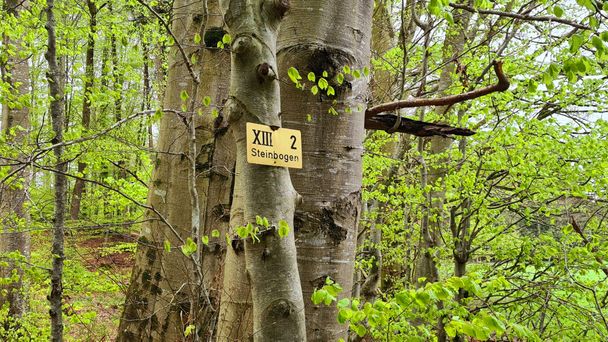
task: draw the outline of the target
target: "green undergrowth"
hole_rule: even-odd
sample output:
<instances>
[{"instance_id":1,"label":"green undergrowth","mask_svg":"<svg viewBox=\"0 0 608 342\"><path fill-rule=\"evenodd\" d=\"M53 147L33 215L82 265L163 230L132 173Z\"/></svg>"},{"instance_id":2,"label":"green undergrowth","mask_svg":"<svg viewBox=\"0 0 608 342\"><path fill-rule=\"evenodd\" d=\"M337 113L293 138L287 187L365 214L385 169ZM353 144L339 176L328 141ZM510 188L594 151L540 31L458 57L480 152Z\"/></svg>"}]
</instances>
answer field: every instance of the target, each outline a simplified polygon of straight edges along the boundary
<instances>
[{"instance_id":1,"label":"green undergrowth","mask_svg":"<svg viewBox=\"0 0 608 342\"><path fill-rule=\"evenodd\" d=\"M135 237L122 229L120 233L86 232L77 232L65 238L64 285L64 303L63 307L64 333L65 341L109 341L114 340L133 260L133 254L135 250ZM50 270L52 266L51 243L52 238L50 230L32 234L31 257L26 267L25 286L27 292L29 309L27 314L17 321L8 316L8 307L0 308L0 341L48 341L50 337L49 303L47 297L50 292Z\"/></svg>"}]
</instances>

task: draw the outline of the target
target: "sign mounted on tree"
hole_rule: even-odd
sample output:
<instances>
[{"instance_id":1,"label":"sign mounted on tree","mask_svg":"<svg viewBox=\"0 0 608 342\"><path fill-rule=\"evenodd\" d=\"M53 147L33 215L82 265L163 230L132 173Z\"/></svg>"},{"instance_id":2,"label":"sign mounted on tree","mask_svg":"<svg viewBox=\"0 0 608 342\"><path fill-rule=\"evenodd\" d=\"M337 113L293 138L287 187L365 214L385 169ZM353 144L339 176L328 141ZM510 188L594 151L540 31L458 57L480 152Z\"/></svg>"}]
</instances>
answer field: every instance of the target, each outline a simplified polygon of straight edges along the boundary
<instances>
[{"instance_id":1,"label":"sign mounted on tree","mask_svg":"<svg viewBox=\"0 0 608 342\"><path fill-rule=\"evenodd\" d=\"M246 124L247 138L247 162L251 164L257 164L281 167L298 168L302 168L302 159L301 132L297 130L282 128L278 128L274 129L269 126L249 122Z\"/></svg>"}]
</instances>

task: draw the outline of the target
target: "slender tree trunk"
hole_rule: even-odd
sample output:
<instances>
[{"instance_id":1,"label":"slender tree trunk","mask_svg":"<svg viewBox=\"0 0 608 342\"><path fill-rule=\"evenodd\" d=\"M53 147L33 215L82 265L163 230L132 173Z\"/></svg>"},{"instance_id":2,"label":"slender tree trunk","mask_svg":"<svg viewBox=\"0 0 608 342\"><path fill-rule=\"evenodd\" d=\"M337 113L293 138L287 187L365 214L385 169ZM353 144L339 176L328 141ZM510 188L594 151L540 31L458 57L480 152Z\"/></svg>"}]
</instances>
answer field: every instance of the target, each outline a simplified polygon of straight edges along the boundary
<instances>
[{"instance_id":1,"label":"slender tree trunk","mask_svg":"<svg viewBox=\"0 0 608 342\"><path fill-rule=\"evenodd\" d=\"M445 196L445 191L442 184L437 184L439 180L445 179L445 175L448 170L446 158L442 158L440 162L429 165L426 171L426 183L434 187L428 194L428 210L425 219L426 223L422 233L425 251L423 253L423 273L419 276L425 276L430 281L437 281L435 275L437 271L432 250L439 246L441 230L447 227L447 216L443 207ZM441 95L452 86L454 73L456 69L457 59L463 51L470 19L472 13L463 11L454 11L454 24L448 26L443 49L443 64L438 85L438 90ZM451 147L452 139L438 136L430 138L421 138L420 142L427 153L438 155L445 153ZM442 116L445 121L449 121L449 112L450 106L436 108L437 113Z\"/></svg>"},{"instance_id":2,"label":"slender tree trunk","mask_svg":"<svg viewBox=\"0 0 608 342\"><path fill-rule=\"evenodd\" d=\"M291 170L291 178L295 188L303 197L303 204L295 213L295 228L297 236L298 262L306 312L307 328L308 341L333 341L347 336L347 326L337 323L337 309L333 306L315 306L310 299L314 290L323 286L328 276L344 288L343 296L350 296L352 287L358 223L361 207L360 195L362 176L362 143L364 135L363 116L367 79L363 77L356 79L347 74L343 85L338 84L336 77L347 66L358 71L369 64L373 0L332 2L317 0L293 0L292 9L282 24L278 47L279 75L285 77L290 66L297 68L304 77L311 71L319 80L326 71L330 83L336 92L336 96L313 95L309 92L303 92L291 85L283 86L281 112L284 126L302 131L304 168ZM340 115L327 114L332 106ZM306 120L307 114L311 116L311 123Z\"/></svg>"},{"instance_id":3,"label":"slender tree trunk","mask_svg":"<svg viewBox=\"0 0 608 342\"><path fill-rule=\"evenodd\" d=\"M30 234L25 231L29 222L29 215L24 206L27 200L31 174L28 167L24 165L18 165L11 168L11 172L19 171L11 179L0 184L0 231L0 262L7 261L9 266L0 266L0 278L10 277L15 271L18 276L18 280L0 287L0 308L7 302L9 306L8 316L13 319L18 319L26 312L27 306L25 291L23 287L23 264L18 260L3 260L5 254L16 252L29 259L30 249ZM20 40L14 37L10 37L8 33L3 33L2 48L10 47L17 49L15 54L2 54L7 56L6 61L0 64L2 82L6 84L10 90L11 95L2 99L2 118L1 133L8 144L18 146L27 144L28 135L30 130L29 111L28 106L20 106L12 101L22 101L24 96L30 95L30 80L28 58L24 58L20 52ZM19 18L20 12L29 6L27 1L5 0L2 8L7 14ZM0 157L0 164L10 164L11 162ZM18 127L13 134L9 132Z\"/></svg>"},{"instance_id":4,"label":"slender tree trunk","mask_svg":"<svg viewBox=\"0 0 608 342\"><path fill-rule=\"evenodd\" d=\"M287 168L251 164L247 163L246 148L246 123L250 122L281 127L279 83L276 78L276 43L278 26L289 5L288 0L222 0L221 4L228 29L234 40L232 44L231 95L228 105L232 132L237 145L236 176L239 187L234 190L242 195L244 222L255 224L257 215L267 218L271 225L278 227L280 221L285 220L291 228L298 195L292 185ZM286 237L280 238L273 228L257 235L258 243L248 239L244 242L247 273L251 282L251 290L253 306L253 341L306 341L304 306L298 272L293 229Z\"/></svg>"},{"instance_id":5,"label":"slender tree trunk","mask_svg":"<svg viewBox=\"0 0 608 342\"><path fill-rule=\"evenodd\" d=\"M91 118L91 102L90 97L94 83L94 62L95 40L97 21L97 14L98 10L96 4L91 0L86 1L89 12L89 32L87 40L86 56L85 61L85 70L84 95L82 111L82 119L81 123L85 131L89 129ZM70 215L72 220L79 220L81 203L85 190L85 183L83 178L77 178L74 185L71 202ZM86 163L78 161L78 175L83 175L86 167Z\"/></svg>"},{"instance_id":6,"label":"slender tree trunk","mask_svg":"<svg viewBox=\"0 0 608 342\"><path fill-rule=\"evenodd\" d=\"M47 0L46 14L47 18L46 28L48 35L47 50L45 56L49 66L47 77L49 87L50 103L50 113L54 136L52 140L54 146L53 150L55 159L55 172L54 187L55 203L53 229L52 258L51 291L49 296L51 325L51 341L63 341L62 307L64 246L64 228L66 205L67 181L66 175L67 169L67 163L63 160L63 135L65 115L64 111L62 82L63 76L57 61L56 34L55 29L56 25L54 13L54 0Z\"/></svg>"},{"instance_id":7,"label":"slender tree trunk","mask_svg":"<svg viewBox=\"0 0 608 342\"><path fill-rule=\"evenodd\" d=\"M194 37L204 35L204 26L223 27L217 1L207 1L207 11L201 1L181 0L174 2L174 21L171 30L189 59L196 58L197 63L192 66L194 72L203 76L198 86L177 45L173 48L169 57L169 71L164 103L164 109L175 111L165 113L161 121L158 154L147 202L157 212L149 211L147 216L156 220L144 225L139 241L136 259L119 328L118 341L152 340L157 341L175 341L184 339L185 326L193 324L196 332L187 338L211 340L215 335L223 270L223 260L225 249L224 234L227 230L234 169L234 157L233 140L227 132L227 124L221 111L216 119L211 114L213 109L218 109L227 98L229 69L227 50L206 49ZM187 257L179 250L188 237L198 244L197 256ZM204 106L203 96L210 96L211 106ZM203 245L201 235L209 236L209 245ZM220 238L211 237L213 229L219 231ZM187 105L187 111L182 112L182 105ZM166 222L159 220L159 213ZM186 95L191 99L183 100Z\"/></svg>"},{"instance_id":8,"label":"slender tree trunk","mask_svg":"<svg viewBox=\"0 0 608 342\"><path fill-rule=\"evenodd\" d=\"M432 186L432 190L426 193L426 201L421 224L422 254L421 263L419 267L419 277L425 277L427 282L439 282L439 272L437 262L437 255L435 251L440 245L442 231L449 225L444 208L445 194L444 185L440 184L448 171L448 159L444 157L431 165L427 165L425 160L422 160L421 187L426 188L427 184ZM454 11L454 23L448 26L443 45L443 65L438 84L438 92L443 95L453 83L453 76L456 69L457 59L463 51L466 40L466 34L472 13L461 11ZM453 141L449 138L435 136L435 137L419 139L419 152L423 157L425 152L434 155L440 155L448 151ZM444 317L439 317L436 329L438 340L442 342L447 340ZM448 122L450 106L445 106L434 109L441 116ZM441 301L437 304L439 309L443 309L444 305Z\"/></svg>"},{"instance_id":9,"label":"slender tree trunk","mask_svg":"<svg viewBox=\"0 0 608 342\"><path fill-rule=\"evenodd\" d=\"M123 93L124 73L121 68L116 39L116 35L112 33L110 40L110 47L112 66L112 86L114 94L114 116L116 122L120 121L123 117L122 109L123 105ZM127 164L125 157L121 157L117 163L116 177L122 179L126 178L127 174L126 170ZM108 8L111 13L113 9L111 2L110 1Z\"/></svg>"}]
</instances>

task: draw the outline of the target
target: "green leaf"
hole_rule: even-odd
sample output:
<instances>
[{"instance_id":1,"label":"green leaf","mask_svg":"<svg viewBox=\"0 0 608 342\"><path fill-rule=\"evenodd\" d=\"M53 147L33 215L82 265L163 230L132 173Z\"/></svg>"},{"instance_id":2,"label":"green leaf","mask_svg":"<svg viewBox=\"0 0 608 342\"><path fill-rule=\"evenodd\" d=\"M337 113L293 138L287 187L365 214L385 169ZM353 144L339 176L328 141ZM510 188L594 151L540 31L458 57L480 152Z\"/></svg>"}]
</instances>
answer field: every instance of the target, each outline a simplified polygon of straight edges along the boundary
<instances>
[{"instance_id":1,"label":"green leaf","mask_svg":"<svg viewBox=\"0 0 608 342\"><path fill-rule=\"evenodd\" d=\"M314 73L313 72L309 72L307 76L307 79L312 82L315 82L316 78Z\"/></svg>"},{"instance_id":2,"label":"green leaf","mask_svg":"<svg viewBox=\"0 0 608 342\"><path fill-rule=\"evenodd\" d=\"M199 44L201 41L201 37L199 33L196 33L194 36L194 42L195 44Z\"/></svg>"},{"instance_id":3,"label":"green leaf","mask_svg":"<svg viewBox=\"0 0 608 342\"><path fill-rule=\"evenodd\" d=\"M332 86L328 86L327 91L327 95L330 96L335 95L335 90Z\"/></svg>"},{"instance_id":4,"label":"green leaf","mask_svg":"<svg viewBox=\"0 0 608 342\"><path fill-rule=\"evenodd\" d=\"M562 8L558 6L554 6L553 9L553 11L556 16L556 17L561 18L563 16L564 12Z\"/></svg>"},{"instance_id":5,"label":"green leaf","mask_svg":"<svg viewBox=\"0 0 608 342\"><path fill-rule=\"evenodd\" d=\"M184 332L185 337L187 337L195 330L195 326L191 324L187 326Z\"/></svg>"},{"instance_id":6,"label":"green leaf","mask_svg":"<svg viewBox=\"0 0 608 342\"><path fill-rule=\"evenodd\" d=\"M439 16L441 14L442 8L440 2L437 0L430 0L429 4L428 5L428 10L431 14L435 16Z\"/></svg>"},{"instance_id":7,"label":"green leaf","mask_svg":"<svg viewBox=\"0 0 608 342\"><path fill-rule=\"evenodd\" d=\"M203 235L205 236L202 236L201 241L204 245L208 245L209 241L209 237L207 235Z\"/></svg>"},{"instance_id":8,"label":"green leaf","mask_svg":"<svg viewBox=\"0 0 608 342\"><path fill-rule=\"evenodd\" d=\"M328 81L324 78L320 78L318 82L318 85L321 90L325 90L329 86Z\"/></svg>"},{"instance_id":9,"label":"green leaf","mask_svg":"<svg viewBox=\"0 0 608 342\"><path fill-rule=\"evenodd\" d=\"M317 95L319 91L318 87L315 85L311 87L311 92L313 95Z\"/></svg>"},{"instance_id":10,"label":"green leaf","mask_svg":"<svg viewBox=\"0 0 608 342\"><path fill-rule=\"evenodd\" d=\"M180 97L182 101L186 101L189 97L188 93L184 90L183 89L180 93Z\"/></svg>"},{"instance_id":11,"label":"green leaf","mask_svg":"<svg viewBox=\"0 0 608 342\"><path fill-rule=\"evenodd\" d=\"M216 229L212 230L211 235L211 236L215 238L219 238L220 237L220 233L219 230Z\"/></svg>"},{"instance_id":12,"label":"green leaf","mask_svg":"<svg viewBox=\"0 0 608 342\"><path fill-rule=\"evenodd\" d=\"M237 227L236 232L239 237L243 239L247 238L249 234L249 231L246 226L239 226L241 227Z\"/></svg>"},{"instance_id":13,"label":"green leaf","mask_svg":"<svg viewBox=\"0 0 608 342\"><path fill-rule=\"evenodd\" d=\"M576 34L572 36L569 41L570 47L570 52L575 53L576 53L583 44L584 42L584 38L583 36L579 34Z\"/></svg>"},{"instance_id":14,"label":"green leaf","mask_svg":"<svg viewBox=\"0 0 608 342\"><path fill-rule=\"evenodd\" d=\"M342 324L352 317L352 310L345 308L343 308L339 310L338 317L338 322Z\"/></svg>"},{"instance_id":15,"label":"green leaf","mask_svg":"<svg viewBox=\"0 0 608 342\"><path fill-rule=\"evenodd\" d=\"M344 290L343 289L338 283L336 283L329 287L328 292L334 296L336 296L337 297L339 293L340 293Z\"/></svg>"},{"instance_id":16,"label":"green leaf","mask_svg":"<svg viewBox=\"0 0 608 342\"><path fill-rule=\"evenodd\" d=\"M164 249L166 252L170 252L171 250L171 245L170 241L166 240L164 240Z\"/></svg>"},{"instance_id":17,"label":"green leaf","mask_svg":"<svg viewBox=\"0 0 608 342\"><path fill-rule=\"evenodd\" d=\"M342 85L344 81L344 75L343 73L339 73L337 76L337 83L340 85Z\"/></svg>"},{"instance_id":18,"label":"green leaf","mask_svg":"<svg viewBox=\"0 0 608 342\"><path fill-rule=\"evenodd\" d=\"M203 99L203 103L205 107L208 107L211 103L211 98L209 96L205 96Z\"/></svg>"},{"instance_id":19,"label":"green leaf","mask_svg":"<svg viewBox=\"0 0 608 342\"><path fill-rule=\"evenodd\" d=\"M593 36L591 40L592 45L599 51L603 51L604 49L603 41L602 41L600 37L596 36Z\"/></svg>"},{"instance_id":20,"label":"green leaf","mask_svg":"<svg viewBox=\"0 0 608 342\"><path fill-rule=\"evenodd\" d=\"M603 41L608 42L608 31L605 31L601 33L600 36ZM605 4L608 4L608 2L605 2Z\"/></svg>"},{"instance_id":21,"label":"green leaf","mask_svg":"<svg viewBox=\"0 0 608 342\"><path fill-rule=\"evenodd\" d=\"M222 43L225 44L230 44L232 40L231 36L229 36L231 35L227 33L223 35L222 39Z\"/></svg>"},{"instance_id":22,"label":"green leaf","mask_svg":"<svg viewBox=\"0 0 608 342\"><path fill-rule=\"evenodd\" d=\"M327 71L323 71L322 76L326 78L328 77L328 75Z\"/></svg>"},{"instance_id":23,"label":"green leaf","mask_svg":"<svg viewBox=\"0 0 608 342\"><path fill-rule=\"evenodd\" d=\"M300 83L298 81L298 80L302 79L297 69L293 67L290 67L288 70L288 75L292 82L296 84Z\"/></svg>"},{"instance_id":24,"label":"green leaf","mask_svg":"<svg viewBox=\"0 0 608 342\"><path fill-rule=\"evenodd\" d=\"M366 65L363 69L363 72L366 77L369 76L370 72L369 68Z\"/></svg>"},{"instance_id":25,"label":"green leaf","mask_svg":"<svg viewBox=\"0 0 608 342\"><path fill-rule=\"evenodd\" d=\"M211 113L212 115L212 117L217 118L219 116L219 112L218 110L214 108Z\"/></svg>"},{"instance_id":26,"label":"green leaf","mask_svg":"<svg viewBox=\"0 0 608 342\"><path fill-rule=\"evenodd\" d=\"M339 308L346 308L350 306L350 300L348 298L344 298L340 300L339 300L336 305Z\"/></svg>"},{"instance_id":27,"label":"green leaf","mask_svg":"<svg viewBox=\"0 0 608 342\"><path fill-rule=\"evenodd\" d=\"M311 299L313 303L313 304L318 305L324 301L327 296L327 292L325 290L321 289L317 290L315 290L312 295Z\"/></svg>"},{"instance_id":28,"label":"green leaf","mask_svg":"<svg viewBox=\"0 0 608 342\"><path fill-rule=\"evenodd\" d=\"M364 337L366 335L367 331L367 330L364 325L360 324L358 324L356 325L351 327L354 332L360 337Z\"/></svg>"},{"instance_id":29,"label":"green leaf","mask_svg":"<svg viewBox=\"0 0 608 342\"><path fill-rule=\"evenodd\" d=\"M452 321L447 324L446 324L444 329L445 329L447 336L452 338L456 336L457 332L456 323L453 321Z\"/></svg>"},{"instance_id":30,"label":"green leaf","mask_svg":"<svg viewBox=\"0 0 608 342\"><path fill-rule=\"evenodd\" d=\"M490 330L494 331L498 334L502 334L506 329L505 325L499 320L493 316L486 316L482 318L484 319L482 319L484 323Z\"/></svg>"},{"instance_id":31,"label":"green leaf","mask_svg":"<svg viewBox=\"0 0 608 342\"><path fill-rule=\"evenodd\" d=\"M415 296L415 301L422 307L424 307L429 304L431 299L429 294L425 292L417 292Z\"/></svg>"},{"instance_id":32,"label":"green leaf","mask_svg":"<svg viewBox=\"0 0 608 342\"><path fill-rule=\"evenodd\" d=\"M595 8L591 0L576 0L577 4L578 4L586 8L591 11L594 11L595 13Z\"/></svg>"},{"instance_id":33,"label":"green leaf","mask_svg":"<svg viewBox=\"0 0 608 342\"><path fill-rule=\"evenodd\" d=\"M354 70L353 72L353 76L358 79L359 78L361 77L361 74L359 70Z\"/></svg>"},{"instance_id":34,"label":"green leaf","mask_svg":"<svg viewBox=\"0 0 608 342\"><path fill-rule=\"evenodd\" d=\"M312 116L311 114L307 114L306 119L307 122L312 122Z\"/></svg>"},{"instance_id":35,"label":"green leaf","mask_svg":"<svg viewBox=\"0 0 608 342\"><path fill-rule=\"evenodd\" d=\"M191 255L196 252L197 248L197 244L191 239L193 238L188 237L185 244L181 246L181 250L184 255L189 257Z\"/></svg>"},{"instance_id":36,"label":"green leaf","mask_svg":"<svg viewBox=\"0 0 608 342\"><path fill-rule=\"evenodd\" d=\"M397 303L402 306L405 306L409 304L409 300L410 298L406 290L401 292L397 293L395 297Z\"/></svg>"},{"instance_id":37,"label":"green leaf","mask_svg":"<svg viewBox=\"0 0 608 342\"><path fill-rule=\"evenodd\" d=\"M366 315L366 313L362 311L356 311L351 318L351 321L355 323L358 322L362 321L365 319Z\"/></svg>"},{"instance_id":38,"label":"green leaf","mask_svg":"<svg viewBox=\"0 0 608 342\"><path fill-rule=\"evenodd\" d=\"M288 224L285 220L280 220L279 223L278 233L281 238L288 236L290 229L289 225Z\"/></svg>"}]
</instances>

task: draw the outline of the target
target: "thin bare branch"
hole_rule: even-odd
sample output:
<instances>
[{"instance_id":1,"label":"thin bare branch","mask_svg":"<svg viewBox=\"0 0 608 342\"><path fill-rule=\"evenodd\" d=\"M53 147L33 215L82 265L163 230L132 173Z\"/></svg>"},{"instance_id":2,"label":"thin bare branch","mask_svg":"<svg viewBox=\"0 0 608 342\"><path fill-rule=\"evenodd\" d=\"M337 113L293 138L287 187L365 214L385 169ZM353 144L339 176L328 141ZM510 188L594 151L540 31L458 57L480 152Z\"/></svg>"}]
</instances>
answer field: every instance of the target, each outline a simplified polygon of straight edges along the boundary
<instances>
[{"instance_id":1,"label":"thin bare branch","mask_svg":"<svg viewBox=\"0 0 608 342\"><path fill-rule=\"evenodd\" d=\"M499 11L495 10L488 10L478 9L471 6L460 4L450 3L449 6L456 9L460 9L474 13L495 15L528 21L549 22L555 22L571 26L577 28L587 30L591 30L592 27L569 20L552 16L533 16L526 14Z\"/></svg>"}]
</instances>

